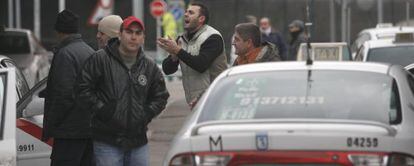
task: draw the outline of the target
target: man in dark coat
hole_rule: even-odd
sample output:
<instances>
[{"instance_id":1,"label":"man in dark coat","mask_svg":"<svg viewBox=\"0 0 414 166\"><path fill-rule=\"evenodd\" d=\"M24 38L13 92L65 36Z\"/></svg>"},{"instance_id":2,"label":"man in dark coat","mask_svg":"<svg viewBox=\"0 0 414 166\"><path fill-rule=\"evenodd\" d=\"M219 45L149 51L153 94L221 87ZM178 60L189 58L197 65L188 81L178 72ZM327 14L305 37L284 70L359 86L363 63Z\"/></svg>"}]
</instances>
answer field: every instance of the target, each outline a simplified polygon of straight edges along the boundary
<instances>
[{"instance_id":1,"label":"man in dark coat","mask_svg":"<svg viewBox=\"0 0 414 166\"><path fill-rule=\"evenodd\" d=\"M269 18L265 17L262 17L260 21L260 28L262 35L262 42L268 42L272 43L278 48L279 52L279 54L282 60L286 60L287 52L287 45L284 39L280 33L274 29L272 27Z\"/></svg>"},{"instance_id":2,"label":"man in dark coat","mask_svg":"<svg viewBox=\"0 0 414 166\"><path fill-rule=\"evenodd\" d=\"M157 67L156 63L144 54L142 47L144 43L144 25L142 21L134 16L130 16L123 20L120 30L119 38L111 38L104 49L100 49L87 60L80 75L78 86L80 102L87 108L93 112L92 121L92 133L94 148L94 153L97 166L147 166L149 153L148 150L148 140L146 135L147 127L151 120L161 112L165 108L169 94L166 88L161 70Z\"/></svg>"},{"instance_id":3,"label":"man in dark coat","mask_svg":"<svg viewBox=\"0 0 414 166\"><path fill-rule=\"evenodd\" d=\"M46 142L50 138L54 138L54 140L51 157L51 165L68 166L84 166L91 165L92 157L92 142L90 138L90 111L81 109L76 101L74 90L77 75L86 59L95 51L85 43L78 32L79 23L77 15L68 10L64 10L58 14L55 26L60 43L54 51L54 55L48 77L47 85L46 89L41 93L45 98L45 102L42 139Z\"/></svg>"},{"instance_id":4,"label":"man in dark coat","mask_svg":"<svg viewBox=\"0 0 414 166\"><path fill-rule=\"evenodd\" d=\"M304 25L303 21L299 20L295 20L290 24L289 25L289 31L291 36L291 40L289 44L290 44L289 49L289 53L287 59L288 60L296 61L297 57L297 53L299 48L301 44L306 42L306 36L304 32Z\"/></svg>"}]
</instances>

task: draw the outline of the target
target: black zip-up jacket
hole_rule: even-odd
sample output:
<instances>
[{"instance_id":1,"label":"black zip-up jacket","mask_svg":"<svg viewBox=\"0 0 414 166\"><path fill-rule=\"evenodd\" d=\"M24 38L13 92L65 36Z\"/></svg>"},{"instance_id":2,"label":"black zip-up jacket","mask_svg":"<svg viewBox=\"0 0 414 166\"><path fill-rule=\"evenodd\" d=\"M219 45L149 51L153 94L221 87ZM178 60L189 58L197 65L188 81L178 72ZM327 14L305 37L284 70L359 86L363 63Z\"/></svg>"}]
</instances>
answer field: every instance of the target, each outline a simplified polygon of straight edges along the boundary
<instances>
[{"instance_id":1,"label":"black zip-up jacket","mask_svg":"<svg viewBox=\"0 0 414 166\"><path fill-rule=\"evenodd\" d=\"M166 88L163 76L160 70L154 62L144 55L142 49L138 54L136 62L129 70L120 57L118 49L120 43L116 37L110 40L107 46L103 49L99 50L90 57L85 64L78 80L78 93L80 101L84 106L92 111L92 131L94 140L100 141L120 147L124 149L129 149L145 145L147 142L146 132L148 123L165 108L169 94Z\"/></svg>"},{"instance_id":2,"label":"black zip-up jacket","mask_svg":"<svg viewBox=\"0 0 414 166\"><path fill-rule=\"evenodd\" d=\"M83 41L80 34L72 34L62 41L54 51L54 55L52 61L51 68L49 72L46 89L42 93L42 97L45 97L45 103L42 138L45 142L49 137L62 138L90 138L91 134L90 129L90 111L82 109L76 101L74 91L77 75L80 72L85 61L93 54L94 50Z\"/></svg>"}]
</instances>

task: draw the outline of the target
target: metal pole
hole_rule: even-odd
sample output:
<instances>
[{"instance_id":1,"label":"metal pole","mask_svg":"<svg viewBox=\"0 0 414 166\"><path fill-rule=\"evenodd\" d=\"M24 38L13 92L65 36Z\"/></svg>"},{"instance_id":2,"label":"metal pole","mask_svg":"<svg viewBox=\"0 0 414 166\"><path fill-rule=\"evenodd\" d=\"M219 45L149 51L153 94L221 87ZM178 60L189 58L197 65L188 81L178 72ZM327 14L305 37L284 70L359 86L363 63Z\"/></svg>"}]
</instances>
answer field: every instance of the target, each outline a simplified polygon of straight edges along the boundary
<instances>
[{"instance_id":1,"label":"metal pole","mask_svg":"<svg viewBox=\"0 0 414 166\"><path fill-rule=\"evenodd\" d=\"M16 20L16 28L21 28L21 2L20 0L16 0L15 8L16 16L15 14Z\"/></svg>"},{"instance_id":2,"label":"metal pole","mask_svg":"<svg viewBox=\"0 0 414 166\"><path fill-rule=\"evenodd\" d=\"M161 16L157 17L156 18L156 40L158 40L158 38L161 38L161 27L162 29L161 24L162 26ZM161 56L162 52L161 49L158 45L157 43L156 57L155 58L157 62L160 61L161 61L162 57L161 58L162 54Z\"/></svg>"},{"instance_id":3,"label":"metal pole","mask_svg":"<svg viewBox=\"0 0 414 166\"><path fill-rule=\"evenodd\" d=\"M347 41L345 42L350 43L351 39L351 8L348 7L347 12Z\"/></svg>"},{"instance_id":4,"label":"metal pole","mask_svg":"<svg viewBox=\"0 0 414 166\"><path fill-rule=\"evenodd\" d=\"M40 0L34 0L34 34L37 38L38 39L40 40L41 39L40 30L40 12L41 14L40 5Z\"/></svg>"},{"instance_id":5,"label":"metal pole","mask_svg":"<svg viewBox=\"0 0 414 166\"><path fill-rule=\"evenodd\" d=\"M330 37L331 42L335 42L336 40L336 18L335 11L334 7L335 9L334 3L336 3L332 0L328 2L330 2Z\"/></svg>"},{"instance_id":6,"label":"metal pole","mask_svg":"<svg viewBox=\"0 0 414 166\"><path fill-rule=\"evenodd\" d=\"M410 2L407 0L406 5L406 22L407 26L409 26L410 16Z\"/></svg>"},{"instance_id":7,"label":"metal pole","mask_svg":"<svg viewBox=\"0 0 414 166\"><path fill-rule=\"evenodd\" d=\"M59 12L63 11L65 8L65 0L59 0Z\"/></svg>"},{"instance_id":8,"label":"metal pole","mask_svg":"<svg viewBox=\"0 0 414 166\"><path fill-rule=\"evenodd\" d=\"M310 28L312 24L311 22L310 13L311 12L310 9L310 2L311 4L310 0L307 0L306 11L306 18L305 22L308 40L309 39L311 38L311 30Z\"/></svg>"},{"instance_id":9,"label":"metal pole","mask_svg":"<svg viewBox=\"0 0 414 166\"><path fill-rule=\"evenodd\" d=\"M8 27L12 28L14 27L13 23L14 25L14 15L13 4L13 0L8 0Z\"/></svg>"},{"instance_id":10,"label":"metal pole","mask_svg":"<svg viewBox=\"0 0 414 166\"><path fill-rule=\"evenodd\" d=\"M346 22L347 22L346 19L347 18L346 15L347 11L346 10L348 2L348 0L342 0L341 19L341 38L342 42L345 42L346 40L346 34L347 30L345 29L347 29Z\"/></svg>"},{"instance_id":11,"label":"metal pole","mask_svg":"<svg viewBox=\"0 0 414 166\"><path fill-rule=\"evenodd\" d=\"M378 7L378 11L377 9L378 12L377 14L378 16L378 23L383 23L383 0L377 0L378 4L377 2Z\"/></svg>"},{"instance_id":12,"label":"metal pole","mask_svg":"<svg viewBox=\"0 0 414 166\"><path fill-rule=\"evenodd\" d=\"M144 0L132 0L133 4L133 15L145 22L144 17L144 7L143 9L144 4Z\"/></svg>"}]
</instances>

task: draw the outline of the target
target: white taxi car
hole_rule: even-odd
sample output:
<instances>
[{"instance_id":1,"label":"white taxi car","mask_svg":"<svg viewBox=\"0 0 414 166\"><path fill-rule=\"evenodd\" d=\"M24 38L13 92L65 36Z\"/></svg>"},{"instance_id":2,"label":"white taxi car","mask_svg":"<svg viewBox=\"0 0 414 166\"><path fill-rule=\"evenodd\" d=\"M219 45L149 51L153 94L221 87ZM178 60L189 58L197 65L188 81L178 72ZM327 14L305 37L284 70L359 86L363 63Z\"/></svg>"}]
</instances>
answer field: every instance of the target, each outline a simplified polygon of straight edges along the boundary
<instances>
[{"instance_id":1,"label":"white taxi car","mask_svg":"<svg viewBox=\"0 0 414 166\"><path fill-rule=\"evenodd\" d=\"M309 50L311 57L313 60L322 61L348 61L352 60L351 53L347 43L345 42L327 42L323 43L311 43L311 49ZM306 60L307 56L307 43L302 43L299 48L297 56L297 61L302 61Z\"/></svg>"},{"instance_id":2,"label":"white taxi car","mask_svg":"<svg viewBox=\"0 0 414 166\"><path fill-rule=\"evenodd\" d=\"M11 116L7 114L12 113L14 118L7 118L5 122L14 124L5 128L9 134L13 132L15 141L14 139L13 147L11 142L1 141L1 144L7 144L7 146L0 145L0 151L13 151L18 156L14 158L19 166L50 165L50 159L49 159L51 151L52 141L46 143L41 141L43 114L43 109L44 99L38 96L39 92L46 87L46 79L42 80L31 89L29 91L29 87L25 78L20 70L16 68L14 62L9 58L4 56L0 56L0 70L13 70L13 77L7 77L7 82L9 79L13 80L13 83L8 84L7 90L12 89L14 93L6 93L4 97L8 99L13 99L13 109L8 109L4 110L6 112L6 116ZM6 165L8 164L3 164L1 159L6 159L6 155L0 154L0 165Z\"/></svg>"},{"instance_id":3,"label":"white taxi car","mask_svg":"<svg viewBox=\"0 0 414 166\"><path fill-rule=\"evenodd\" d=\"M356 39L353 43L351 47L351 48L352 53L355 53L366 41L375 40L391 39L395 38L395 34L400 33L414 33L414 27L400 26L392 26L392 24L379 24L374 28L365 29L358 33L358 35Z\"/></svg>"},{"instance_id":4,"label":"white taxi car","mask_svg":"<svg viewBox=\"0 0 414 166\"><path fill-rule=\"evenodd\" d=\"M48 51L42 46L40 42L30 30L25 29L7 28L3 29L0 26L0 54L5 55L13 59L19 69L23 72L30 87L32 87L38 82L44 78L47 77L50 66L50 63L53 56L52 52Z\"/></svg>"},{"instance_id":5,"label":"white taxi car","mask_svg":"<svg viewBox=\"0 0 414 166\"><path fill-rule=\"evenodd\" d=\"M311 65L307 65L303 62L276 62L245 65L231 68L223 72L212 84L195 107L192 114L177 134L164 161L164 166L179 166L190 165L205 166L209 165L222 166L304 166L381 166L414 165L414 84L414 78L399 65L352 62L315 62Z\"/></svg>"},{"instance_id":6,"label":"white taxi car","mask_svg":"<svg viewBox=\"0 0 414 166\"><path fill-rule=\"evenodd\" d=\"M16 101L15 80L15 76L14 69L8 68L10 69L0 69L0 165L5 166L16 166L16 128L15 130L16 122L16 112L15 114L16 109L15 105Z\"/></svg>"},{"instance_id":7,"label":"white taxi car","mask_svg":"<svg viewBox=\"0 0 414 166\"><path fill-rule=\"evenodd\" d=\"M382 62L387 63L398 64L404 66L414 63L414 33L400 33L395 36L395 39L378 40L374 41L368 41L363 44L359 49L355 57L354 61L375 62Z\"/></svg>"}]
</instances>

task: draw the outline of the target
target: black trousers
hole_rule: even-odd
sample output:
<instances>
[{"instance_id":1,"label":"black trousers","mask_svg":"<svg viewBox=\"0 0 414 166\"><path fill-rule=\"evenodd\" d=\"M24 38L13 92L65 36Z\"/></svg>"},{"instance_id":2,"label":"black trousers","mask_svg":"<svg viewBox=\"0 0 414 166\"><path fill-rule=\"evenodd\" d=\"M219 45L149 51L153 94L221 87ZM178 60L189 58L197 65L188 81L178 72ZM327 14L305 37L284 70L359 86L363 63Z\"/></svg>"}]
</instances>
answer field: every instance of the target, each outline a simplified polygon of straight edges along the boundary
<instances>
[{"instance_id":1,"label":"black trousers","mask_svg":"<svg viewBox=\"0 0 414 166\"><path fill-rule=\"evenodd\" d=\"M93 157L93 144L92 139L69 139L55 138L54 140L51 157L51 166L94 166Z\"/></svg>"}]
</instances>

